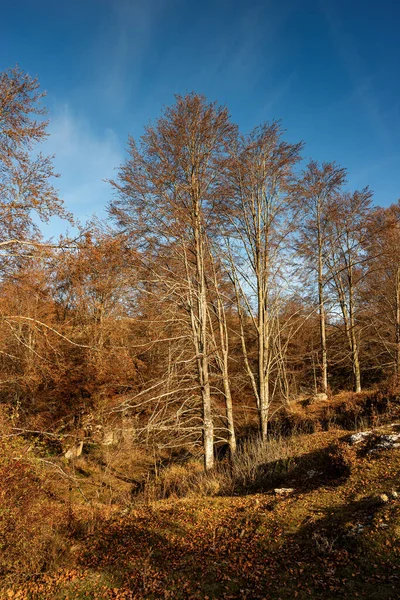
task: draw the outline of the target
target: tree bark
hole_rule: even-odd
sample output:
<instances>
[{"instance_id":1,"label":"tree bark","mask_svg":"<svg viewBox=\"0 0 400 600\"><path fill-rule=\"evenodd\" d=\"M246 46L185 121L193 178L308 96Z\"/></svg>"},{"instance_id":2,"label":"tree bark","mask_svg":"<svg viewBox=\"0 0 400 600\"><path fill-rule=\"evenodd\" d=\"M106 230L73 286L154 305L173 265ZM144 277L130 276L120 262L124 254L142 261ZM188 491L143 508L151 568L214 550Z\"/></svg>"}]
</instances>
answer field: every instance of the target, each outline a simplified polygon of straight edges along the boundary
<instances>
[{"instance_id":1,"label":"tree bark","mask_svg":"<svg viewBox=\"0 0 400 600\"><path fill-rule=\"evenodd\" d=\"M328 376L327 355L326 332L326 319L324 299L323 260L322 238L321 229L321 220L319 207L318 205L317 214L317 229L318 251L318 289L319 311L320 338L322 358L321 372L322 378L322 390L326 395L328 392Z\"/></svg>"}]
</instances>

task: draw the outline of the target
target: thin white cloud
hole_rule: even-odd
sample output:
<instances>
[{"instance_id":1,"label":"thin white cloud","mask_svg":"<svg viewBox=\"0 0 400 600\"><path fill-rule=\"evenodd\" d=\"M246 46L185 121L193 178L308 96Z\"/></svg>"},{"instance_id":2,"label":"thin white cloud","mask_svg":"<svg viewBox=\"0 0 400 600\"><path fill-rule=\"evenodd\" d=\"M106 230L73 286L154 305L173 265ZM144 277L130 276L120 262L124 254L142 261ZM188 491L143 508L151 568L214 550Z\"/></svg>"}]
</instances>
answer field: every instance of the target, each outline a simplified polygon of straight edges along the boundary
<instances>
[{"instance_id":1,"label":"thin white cloud","mask_svg":"<svg viewBox=\"0 0 400 600\"><path fill-rule=\"evenodd\" d=\"M84 221L94 213L100 215L111 195L110 185L103 180L115 177L115 169L122 161L122 150L116 136L112 130L95 131L86 118L76 115L68 105L63 105L54 111L49 127L49 136L44 149L46 153L55 155L54 164L60 177L57 181L57 186L68 210L72 212L79 220Z\"/></svg>"},{"instance_id":2,"label":"thin white cloud","mask_svg":"<svg viewBox=\"0 0 400 600\"><path fill-rule=\"evenodd\" d=\"M158 25L162 24L162 18L166 9L171 7L171 0L150 0L143 2L136 0L116 0L113 4L110 19L99 32L93 47L93 65L94 69L92 87L96 89L98 97L106 104L109 111L115 114L119 114L125 110L132 98L139 93L139 85L144 72L146 57L156 41Z\"/></svg>"}]
</instances>

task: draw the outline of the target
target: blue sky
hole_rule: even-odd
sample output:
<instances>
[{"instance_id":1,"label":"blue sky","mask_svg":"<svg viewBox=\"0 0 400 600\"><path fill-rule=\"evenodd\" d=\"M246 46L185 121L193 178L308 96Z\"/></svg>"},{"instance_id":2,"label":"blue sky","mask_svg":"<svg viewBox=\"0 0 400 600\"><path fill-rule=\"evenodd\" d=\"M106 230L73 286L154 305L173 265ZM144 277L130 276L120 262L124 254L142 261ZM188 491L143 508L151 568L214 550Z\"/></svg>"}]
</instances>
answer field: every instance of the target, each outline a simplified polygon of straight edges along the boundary
<instances>
[{"instance_id":1,"label":"blue sky","mask_svg":"<svg viewBox=\"0 0 400 600\"><path fill-rule=\"evenodd\" d=\"M162 107L174 102L174 95L194 90L229 107L233 120L245 131L264 121L281 118L289 140L306 142L303 157L326 161L334 160L348 169L350 187L372 187L376 204L389 205L400 197L400 3L393 0L266 0L262 1L216 0L197 1L181 0L20 0L14 4L0 0L0 71L17 63L32 75L37 75L48 95L46 100L51 119L46 151L56 154L55 165L61 176L56 184L69 209L83 222L94 212L100 214L111 193L104 180L113 176L115 168L123 161L128 133L139 136L144 125L158 116ZM49 231L58 230L60 226L54 223Z\"/></svg>"}]
</instances>

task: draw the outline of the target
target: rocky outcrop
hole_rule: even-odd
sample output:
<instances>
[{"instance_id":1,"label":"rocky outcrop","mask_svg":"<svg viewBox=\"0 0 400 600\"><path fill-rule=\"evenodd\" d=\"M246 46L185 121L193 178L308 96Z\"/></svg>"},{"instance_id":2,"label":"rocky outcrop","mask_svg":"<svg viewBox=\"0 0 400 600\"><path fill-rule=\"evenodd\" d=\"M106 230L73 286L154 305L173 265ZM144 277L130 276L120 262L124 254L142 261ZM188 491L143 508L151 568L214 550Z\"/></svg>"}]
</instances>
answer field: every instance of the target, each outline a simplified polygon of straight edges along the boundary
<instances>
[{"instance_id":1,"label":"rocky outcrop","mask_svg":"<svg viewBox=\"0 0 400 600\"><path fill-rule=\"evenodd\" d=\"M400 423L393 423L395 424L388 425L383 428L364 431L351 435L348 440L352 446L362 445L366 448L368 453L373 453L382 450L400 448Z\"/></svg>"}]
</instances>

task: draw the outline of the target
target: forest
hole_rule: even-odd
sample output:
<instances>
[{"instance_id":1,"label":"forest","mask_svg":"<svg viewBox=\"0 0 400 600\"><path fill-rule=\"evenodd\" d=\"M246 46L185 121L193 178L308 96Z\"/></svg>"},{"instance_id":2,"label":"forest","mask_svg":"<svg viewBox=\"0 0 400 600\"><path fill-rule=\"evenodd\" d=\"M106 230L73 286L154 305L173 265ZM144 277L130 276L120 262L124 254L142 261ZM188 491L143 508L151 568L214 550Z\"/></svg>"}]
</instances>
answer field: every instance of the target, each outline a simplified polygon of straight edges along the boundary
<instances>
[{"instance_id":1,"label":"forest","mask_svg":"<svg viewBox=\"0 0 400 600\"><path fill-rule=\"evenodd\" d=\"M334 162L320 162L308 159L304 141L292 142L281 121L262 123L249 132L242 132L232 121L227 107L196 93L176 97L173 105L160 109L160 118L145 127L139 140L127 135L126 159L110 182L107 218L77 224L58 194L53 159L39 151L49 132L44 97L38 81L16 66L0 73L0 446L0 529L5 557L0 562L0 570L7 584L37 581L66 549L54 549L54 528L58 519L78 537L84 510L99 511L100 504L109 510L192 493L214 497L251 491L261 463L283 464L296 446L295 436L323 431L331 436L331 425L313 421L316 411L339 423L353 410L341 432L369 427L384 401L398 407L400 376L400 203L388 206L367 187L357 190L348 187L346 168ZM118 596L120 584L112 583L103 597L263 598L266 592L237 590L165 595L151 587L151 554L140 563L140 586ZM10 598L88 597L75 591L58 596L39 588L8 588ZM63 218L72 233L46 240L40 228L54 217ZM38 549L27 558L28 535L37 540ZM52 560L48 552L49 528L52 532ZM99 525L91 523L90 535ZM47 522L46 536L40 527Z\"/></svg>"}]
</instances>

